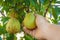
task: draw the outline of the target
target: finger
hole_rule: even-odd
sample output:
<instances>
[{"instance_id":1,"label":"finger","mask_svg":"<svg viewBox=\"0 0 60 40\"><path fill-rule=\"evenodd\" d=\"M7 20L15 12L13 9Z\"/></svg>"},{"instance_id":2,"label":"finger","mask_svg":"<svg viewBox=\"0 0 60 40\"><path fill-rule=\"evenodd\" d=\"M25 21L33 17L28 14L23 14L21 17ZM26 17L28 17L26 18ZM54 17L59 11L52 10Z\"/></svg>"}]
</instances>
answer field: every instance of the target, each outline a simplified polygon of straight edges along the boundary
<instances>
[{"instance_id":1,"label":"finger","mask_svg":"<svg viewBox=\"0 0 60 40\"><path fill-rule=\"evenodd\" d=\"M32 35L31 36L36 38L39 39L41 38L40 31L36 29L31 31L32 30L28 30L25 26L24 29L25 33Z\"/></svg>"},{"instance_id":2,"label":"finger","mask_svg":"<svg viewBox=\"0 0 60 40\"><path fill-rule=\"evenodd\" d=\"M25 32L26 33L27 33L34 37L35 36L35 32L37 31L33 30L29 30L25 27L23 28Z\"/></svg>"},{"instance_id":3,"label":"finger","mask_svg":"<svg viewBox=\"0 0 60 40\"><path fill-rule=\"evenodd\" d=\"M36 17L40 15L38 14L34 14Z\"/></svg>"},{"instance_id":4,"label":"finger","mask_svg":"<svg viewBox=\"0 0 60 40\"><path fill-rule=\"evenodd\" d=\"M40 15L36 14L36 24L39 29L40 27L40 22L41 18Z\"/></svg>"},{"instance_id":5,"label":"finger","mask_svg":"<svg viewBox=\"0 0 60 40\"><path fill-rule=\"evenodd\" d=\"M39 23L40 19L40 15L38 14L34 14L36 18L36 24L37 28L40 28L40 21Z\"/></svg>"},{"instance_id":6,"label":"finger","mask_svg":"<svg viewBox=\"0 0 60 40\"><path fill-rule=\"evenodd\" d=\"M29 34L31 31L29 30L25 27L23 28L25 32Z\"/></svg>"}]
</instances>

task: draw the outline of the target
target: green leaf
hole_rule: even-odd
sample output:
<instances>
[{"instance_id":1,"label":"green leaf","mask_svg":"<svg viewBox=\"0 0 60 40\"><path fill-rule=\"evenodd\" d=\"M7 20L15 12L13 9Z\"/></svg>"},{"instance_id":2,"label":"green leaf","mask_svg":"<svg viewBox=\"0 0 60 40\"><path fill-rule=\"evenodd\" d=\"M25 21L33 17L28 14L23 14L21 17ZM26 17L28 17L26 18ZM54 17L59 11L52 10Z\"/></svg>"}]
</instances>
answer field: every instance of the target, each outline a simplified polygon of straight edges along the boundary
<instances>
[{"instance_id":1,"label":"green leaf","mask_svg":"<svg viewBox=\"0 0 60 40\"><path fill-rule=\"evenodd\" d=\"M5 10L7 13L9 10L9 4L8 3L4 1L2 5L3 8L2 9L3 12Z\"/></svg>"},{"instance_id":2,"label":"green leaf","mask_svg":"<svg viewBox=\"0 0 60 40\"><path fill-rule=\"evenodd\" d=\"M6 36L8 37L5 39L10 40L14 40L15 35L13 34L7 34Z\"/></svg>"},{"instance_id":3,"label":"green leaf","mask_svg":"<svg viewBox=\"0 0 60 40\"><path fill-rule=\"evenodd\" d=\"M3 24L8 21L9 17L2 17L1 22L2 20Z\"/></svg>"},{"instance_id":4,"label":"green leaf","mask_svg":"<svg viewBox=\"0 0 60 40\"><path fill-rule=\"evenodd\" d=\"M57 24L59 22L55 19L50 20L53 22L51 23Z\"/></svg>"},{"instance_id":5,"label":"green leaf","mask_svg":"<svg viewBox=\"0 0 60 40\"><path fill-rule=\"evenodd\" d=\"M25 1L25 5L29 7L30 3L30 1L28 0L23 0Z\"/></svg>"},{"instance_id":6,"label":"green leaf","mask_svg":"<svg viewBox=\"0 0 60 40\"><path fill-rule=\"evenodd\" d=\"M15 5L13 0L5 0L6 6L8 7L13 7ZM9 6L7 6L7 5L8 5Z\"/></svg>"},{"instance_id":7,"label":"green leaf","mask_svg":"<svg viewBox=\"0 0 60 40\"><path fill-rule=\"evenodd\" d=\"M30 6L33 7L35 6L35 2L32 0L30 0Z\"/></svg>"},{"instance_id":8,"label":"green leaf","mask_svg":"<svg viewBox=\"0 0 60 40\"><path fill-rule=\"evenodd\" d=\"M25 12L23 11L18 12L20 13L19 16L19 18L18 18L21 24L25 16Z\"/></svg>"},{"instance_id":9,"label":"green leaf","mask_svg":"<svg viewBox=\"0 0 60 40\"><path fill-rule=\"evenodd\" d=\"M3 33L1 24L0 27L0 35Z\"/></svg>"},{"instance_id":10,"label":"green leaf","mask_svg":"<svg viewBox=\"0 0 60 40\"><path fill-rule=\"evenodd\" d=\"M0 35L3 34L7 33L6 32L5 27L4 26L0 26Z\"/></svg>"},{"instance_id":11,"label":"green leaf","mask_svg":"<svg viewBox=\"0 0 60 40\"><path fill-rule=\"evenodd\" d=\"M42 3L40 4L44 4L44 2L45 0L40 0L38 1Z\"/></svg>"},{"instance_id":12,"label":"green leaf","mask_svg":"<svg viewBox=\"0 0 60 40\"><path fill-rule=\"evenodd\" d=\"M36 11L40 11L40 8L41 4L39 4L38 5L37 0L30 0L30 7L33 11L35 8Z\"/></svg>"},{"instance_id":13,"label":"green leaf","mask_svg":"<svg viewBox=\"0 0 60 40\"><path fill-rule=\"evenodd\" d=\"M40 11L41 7L41 5L39 5L36 3L35 7L36 11Z\"/></svg>"},{"instance_id":14,"label":"green leaf","mask_svg":"<svg viewBox=\"0 0 60 40\"><path fill-rule=\"evenodd\" d=\"M57 0L52 0L52 3L56 3Z\"/></svg>"},{"instance_id":15,"label":"green leaf","mask_svg":"<svg viewBox=\"0 0 60 40\"><path fill-rule=\"evenodd\" d=\"M24 37L25 39L26 40L33 40L35 39L31 37L33 36L27 34L26 33Z\"/></svg>"},{"instance_id":16,"label":"green leaf","mask_svg":"<svg viewBox=\"0 0 60 40\"><path fill-rule=\"evenodd\" d=\"M56 3L60 4L60 1L56 1Z\"/></svg>"},{"instance_id":17,"label":"green leaf","mask_svg":"<svg viewBox=\"0 0 60 40\"><path fill-rule=\"evenodd\" d=\"M59 19L60 21L60 17L59 15Z\"/></svg>"},{"instance_id":18,"label":"green leaf","mask_svg":"<svg viewBox=\"0 0 60 40\"><path fill-rule=\"evenodd\" d=\"M3 1L4 0L0 0L0 7L2 5Z\"/></svg>"},{"instance_id":19,"label":"green leaf","mask_svg":"<svg viewBox=\"0 0 60 40\"><path fill-rule=\"evenodd\" d=\"M57 13L55 8L52 8L52 14L55 19L57 19Z\"/></svg>"},{"instance_id":20,"label":"green leaf","mask_svg":"<svg viewBox=\"0 0 60 40\"><path fill-rule=\"evenodd\" d=\"M0 40L2 40L1 36L0 35Z\"/></svg>"},{"instance_id":21,"label":"green leaf","mask_svg":"<svg viewBox=\"0 0 60 40\"><path fill-rule=\"evenodd\" d=\"M50 1L51 0L40 0L41 4L46 5L48 5Z\"/></svg>"},{"instance_id":22,"label":"green leaf","mask_svg":"<svg viewBox=\"0 0 60 40\"><path fill-rule=\"evenodd\" d=\"M60 13L60 8L57 6L55 6L55 9L58 16Z\"/></svg>"},{"instance_id":23,"label":"green leaf","mask_svg":"<svg viewBox=\"0 0 60 40\"><path fill-rule=\"evenodd\" d=\"M46 8L42 5L41 4L40 14L43 15L44 15L44 14L46 10Z\"/></svg>"},{"instance_id":24,"label":"green leaf","mask_svg":"<svg viewBox=\"0 0 60 40\"><path fill-rule=\"evenodd\" d=\"M36 0L30 0L30 6L33 10L35 6L36 6L37 2Z\"/></svg>"}]
</instances>

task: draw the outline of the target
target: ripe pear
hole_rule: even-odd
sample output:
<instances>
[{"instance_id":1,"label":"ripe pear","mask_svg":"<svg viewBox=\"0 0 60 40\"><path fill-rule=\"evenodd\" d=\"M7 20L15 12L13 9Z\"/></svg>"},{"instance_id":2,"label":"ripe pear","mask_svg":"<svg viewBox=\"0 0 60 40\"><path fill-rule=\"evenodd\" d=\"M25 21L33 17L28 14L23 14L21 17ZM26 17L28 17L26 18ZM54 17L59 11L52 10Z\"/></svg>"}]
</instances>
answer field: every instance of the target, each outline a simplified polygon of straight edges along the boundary
<instances>
[{"instance_id":1,"label":"ripe pear","mask_svg":"<svg viewBox=\"0 0 60 40\"><path fill-rule=\"evenodd\" d=\"M17 19L13 18L9 19L9 20L6 26L6 28L7 32L12 34L16 33L20 31L20 23Z\"/></svg>"},{"instance_id":2,"label":"ripe pear","mask_svg":"<svg viewBox=\"0 0 60 40\"><path fill-rule=\"evenodd\" d=\"M29 29L34 29L36 26L35 21L35 17L33 13L30 13L26 15L23 22L24 26Z\"/></svg>"}]
</instances>

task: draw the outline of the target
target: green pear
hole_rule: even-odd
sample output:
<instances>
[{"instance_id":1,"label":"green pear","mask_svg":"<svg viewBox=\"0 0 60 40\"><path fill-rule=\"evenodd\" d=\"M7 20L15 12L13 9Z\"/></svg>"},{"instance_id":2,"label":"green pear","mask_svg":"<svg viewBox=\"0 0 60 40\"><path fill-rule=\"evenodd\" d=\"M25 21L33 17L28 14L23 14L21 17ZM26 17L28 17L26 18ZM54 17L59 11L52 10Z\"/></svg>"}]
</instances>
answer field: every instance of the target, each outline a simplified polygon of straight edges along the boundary
<instances>
[{"instance_id":1,"label":"green pear","mask_svg":"<svg viewBox=\"0 0 60 40\"><path fill-rule=\"evenodd\" d=\"M30 29L34 29L36 27L35 18L34 14L32 13L28 13L25 17L23 23L26 28Z\"/></svg>"},{"instance_id":2,"label":"green pear","mask_svg":"<svg viewBox=\"0 0 60 40\"><path fill-rule=\"evenodd\" d=\"M20 31L20 23L17 19L13 18L9 19L9 20L6 26L6 28L7 32L12 34L16 33Z\"/></svg>"},{"instance_id":3,"label":"green pear","mask_svg":"<svg viewBox=\"0 0 60 40\"><path fill-rule=\"evenodd\" d=\"M14 9L10 9L12 10L8 12L8 17L13 18L18 18L18 14Z\"/></svg>"}]
</instances>

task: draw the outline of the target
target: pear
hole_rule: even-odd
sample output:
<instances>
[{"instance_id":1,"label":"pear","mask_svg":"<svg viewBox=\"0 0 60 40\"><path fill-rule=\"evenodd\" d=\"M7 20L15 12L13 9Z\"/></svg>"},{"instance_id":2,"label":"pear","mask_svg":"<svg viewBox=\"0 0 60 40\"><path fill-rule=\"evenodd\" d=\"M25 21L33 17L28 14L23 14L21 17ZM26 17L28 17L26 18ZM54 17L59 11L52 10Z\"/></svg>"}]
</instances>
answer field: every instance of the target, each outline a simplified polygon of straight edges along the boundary
<instances>
[{"instance_id":1,"label":"pear","mask_svg":"<svg viewBox=\"0 0 60 40\"><path fill-rule=\"evenodd\" d=\"M23 21L24 26L29 29L34 29L36 27L35 18L34 14L32 13L30 13L26 15Z\"/></svg>"},{"instance_id":2,"label":"pear","mask_svg":"<svg viewBox=\"0 0 60 40\"><path fill-rule=\"evenodd\" d=\"M13 18L18 18L18 14L14 9L10 9L12 10L8 12L8 17Z\"/></svg>"},{"instance_id":3,"label":"pear","mask_svg":"<svg viewBox=\"0 0 60 40\"><path fill-rule=\"evenodd\" d=\"M9 19L9 20L7 24L6 23L6 28L7 32L12 34L16 33L20 31L20 23L17 19L13 18Z\"/></svg>"}]
</instances>

